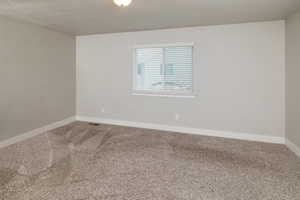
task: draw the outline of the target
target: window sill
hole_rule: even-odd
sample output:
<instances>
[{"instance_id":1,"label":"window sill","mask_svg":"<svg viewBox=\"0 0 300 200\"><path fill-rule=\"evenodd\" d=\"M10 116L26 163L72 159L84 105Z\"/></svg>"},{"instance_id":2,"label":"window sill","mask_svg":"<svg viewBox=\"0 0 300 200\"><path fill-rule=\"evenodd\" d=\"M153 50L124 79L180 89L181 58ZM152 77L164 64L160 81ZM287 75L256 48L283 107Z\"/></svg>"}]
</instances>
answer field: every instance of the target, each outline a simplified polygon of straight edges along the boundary
<instances>
[{"instance_id":1,"label":"window sill","mask_svg":"<svg viewBox=\"0 0 300 200\"><path fill-rule=\"evenodd\" d=\"M193 94L185 94L187 95L183 94L161 94L149 93L137 92L133 92L132 95L137 96L145 96L160 97L176 98L194 98L197 96Z\"/></svg>"}]
</instances>

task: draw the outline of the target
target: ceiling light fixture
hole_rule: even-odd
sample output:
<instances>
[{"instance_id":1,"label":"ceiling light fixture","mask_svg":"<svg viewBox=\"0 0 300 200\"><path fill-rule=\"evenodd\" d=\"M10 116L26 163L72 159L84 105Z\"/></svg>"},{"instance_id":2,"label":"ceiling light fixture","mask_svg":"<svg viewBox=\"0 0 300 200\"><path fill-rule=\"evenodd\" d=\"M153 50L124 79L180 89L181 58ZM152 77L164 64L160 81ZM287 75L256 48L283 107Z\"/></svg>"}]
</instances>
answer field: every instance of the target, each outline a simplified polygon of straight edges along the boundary
<instances>
[{"instance_id":1,"label":"ceiling light fixture","mask_svg":"<svg viewBox=\"0 0 300 200\"><path fill-rule=\"evenodd\" d=\"M114 3L119 6L121 7L125 7L130 5L132 1L133 0L114 0Z\"/></svg>"}]
</instances>

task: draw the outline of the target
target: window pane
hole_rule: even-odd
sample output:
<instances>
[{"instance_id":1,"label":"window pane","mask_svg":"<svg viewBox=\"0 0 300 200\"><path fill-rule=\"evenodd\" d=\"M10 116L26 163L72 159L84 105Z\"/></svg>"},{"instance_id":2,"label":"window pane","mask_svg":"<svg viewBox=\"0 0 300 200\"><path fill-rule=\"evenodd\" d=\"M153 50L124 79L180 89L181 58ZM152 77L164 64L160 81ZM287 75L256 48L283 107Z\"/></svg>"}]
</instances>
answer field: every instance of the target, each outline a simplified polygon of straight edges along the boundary
<instances>
[{"instance_id":1,"label":"window pane","mask_svg":"<svg viewBox=\"0 0 300 200\"><path fill-rule=\"evenodd\" d=\"M153 90L158 89L156 90L163 89L159 87L163 82L164 76L162 72L163 62L163 49L161 48L146 48L142 49L136 49L136 60L138 69L136 80L136 86L138 90Z\"/></svg>"},{"instance_id":2,"label":"window pane","mask_svg":"<svg viewBox=\"0 0 300 200\"><path fill-rule=\"evenodd\" d=\"M193 73L192 75L193 70L192 67L193 63L192 56L193 52L192 47L168 47L166 48L165 49L165 63L166 67L165 82L165 90L167 90L174 91L172 90L181 91L188 91L192 90L192 79Z\"/></svg>"}]
</instances>

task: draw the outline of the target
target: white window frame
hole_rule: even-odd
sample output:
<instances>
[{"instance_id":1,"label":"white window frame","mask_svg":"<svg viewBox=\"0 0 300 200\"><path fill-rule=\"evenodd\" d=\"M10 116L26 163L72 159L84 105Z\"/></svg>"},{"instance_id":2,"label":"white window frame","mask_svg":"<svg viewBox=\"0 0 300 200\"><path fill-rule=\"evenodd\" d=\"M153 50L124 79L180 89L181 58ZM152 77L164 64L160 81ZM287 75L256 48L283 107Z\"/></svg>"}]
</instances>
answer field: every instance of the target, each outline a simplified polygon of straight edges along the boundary
<instances>
[{"instance_id":1,"label":"white window frame","mask_svg":"<svg viewBox=\"0 0 300 200\"><path fill-rule=\"evenodd\" d=\"M145 96L150 96L171 97L193 98L195 97L194 88L195 84L194 83L194 52L195 48L194 47L194 43L175 43L171 44L161 44L141 45L137 45L133 46L133 71L132 76L133 74L132 81L133 79L132 91L132 95ZM137 71L136 56L136 50L142 48L157 48L178 47L185 47L188 46L192 47L192 90L187 92L179 91L158 91L148 90L150 91L144 90L137 90L136 87L136 80L137 76L136 75Z\"/></svg>"}]
</instances>

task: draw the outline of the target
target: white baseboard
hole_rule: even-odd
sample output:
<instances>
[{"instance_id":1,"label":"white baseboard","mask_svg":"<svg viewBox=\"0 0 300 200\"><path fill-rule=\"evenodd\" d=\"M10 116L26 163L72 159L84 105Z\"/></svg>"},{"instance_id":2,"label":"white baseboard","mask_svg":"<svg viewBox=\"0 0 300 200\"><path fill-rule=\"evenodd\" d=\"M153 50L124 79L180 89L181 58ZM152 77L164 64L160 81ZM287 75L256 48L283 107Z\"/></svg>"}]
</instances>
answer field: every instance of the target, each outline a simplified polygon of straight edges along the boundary
<instances>
[{"instance_id":1,"label":"white baseboard","mask_svg":"<svg viewBox=\"0 0 300 200\"><path fill-rule=\"evenodd\" d=\"M124 121L108 119L104 119L92 117L81 116L77 116L76 119L79 121L98 123L117 125L124 126L151 129L176 132L183 133L201 135L219 137L235 139L252 141L256 141L270 143L284 144L286 142L285 141L284 137L279 137L259 135L255 134L243 133L227 131L222 131L210 130L191 128L186 127L182 127L163 125L157 124L137 122L128 121Z\"/></svg>"},{"instance_id":2,"label":"white baseboard","mask_svg":"<svg viewBox=\"0 0 300 200\"><path fill-rule=\"evenodd\" d=\"M0 148L2 148L25 140L30 138L44 133L51 130L68 124L73 122L77 120L80 121L109 124L124 126L142 128L174 132L191 134L208 136L228 138L235 139L253 141L282 144L286 144L288 148L294 152L294 153L300 157L300 148L288 140L286 140L282 137L266 136L254 134L236 132L226 131L221 131L201 129L184 127L173 126L156 124L150 123L137 122L117 120L96 118L95 117L77 116L75 117L71 117L58 122L53 123L43 127L25 133L7 140L0 142Z\"/></svg>"},{"instance_id":3,"label":"white baseboard","mask_svg":"<svg viewBox=\"0 0 300 200\"><path fill-rule=\"evenodd\" d=\"M287 139L286 140L286 146L298 156L300 157L300 148L296 145Z\"/></svg>"},{"instance_id":4,"label":"white baseboard","mask_svg":"<svg viewBox=\"0 0 300 200\"><path fill-rule=\"evenodd\" d=\"M20 142L33 137L39 135L56 128L66 125L75 121L76 121L76 117L75 116L50 124L45 126L28 132L22 134L6 140L2 141L0 141L0 148L6 147L15 143Z\"/></svg>"}]
</instances>

